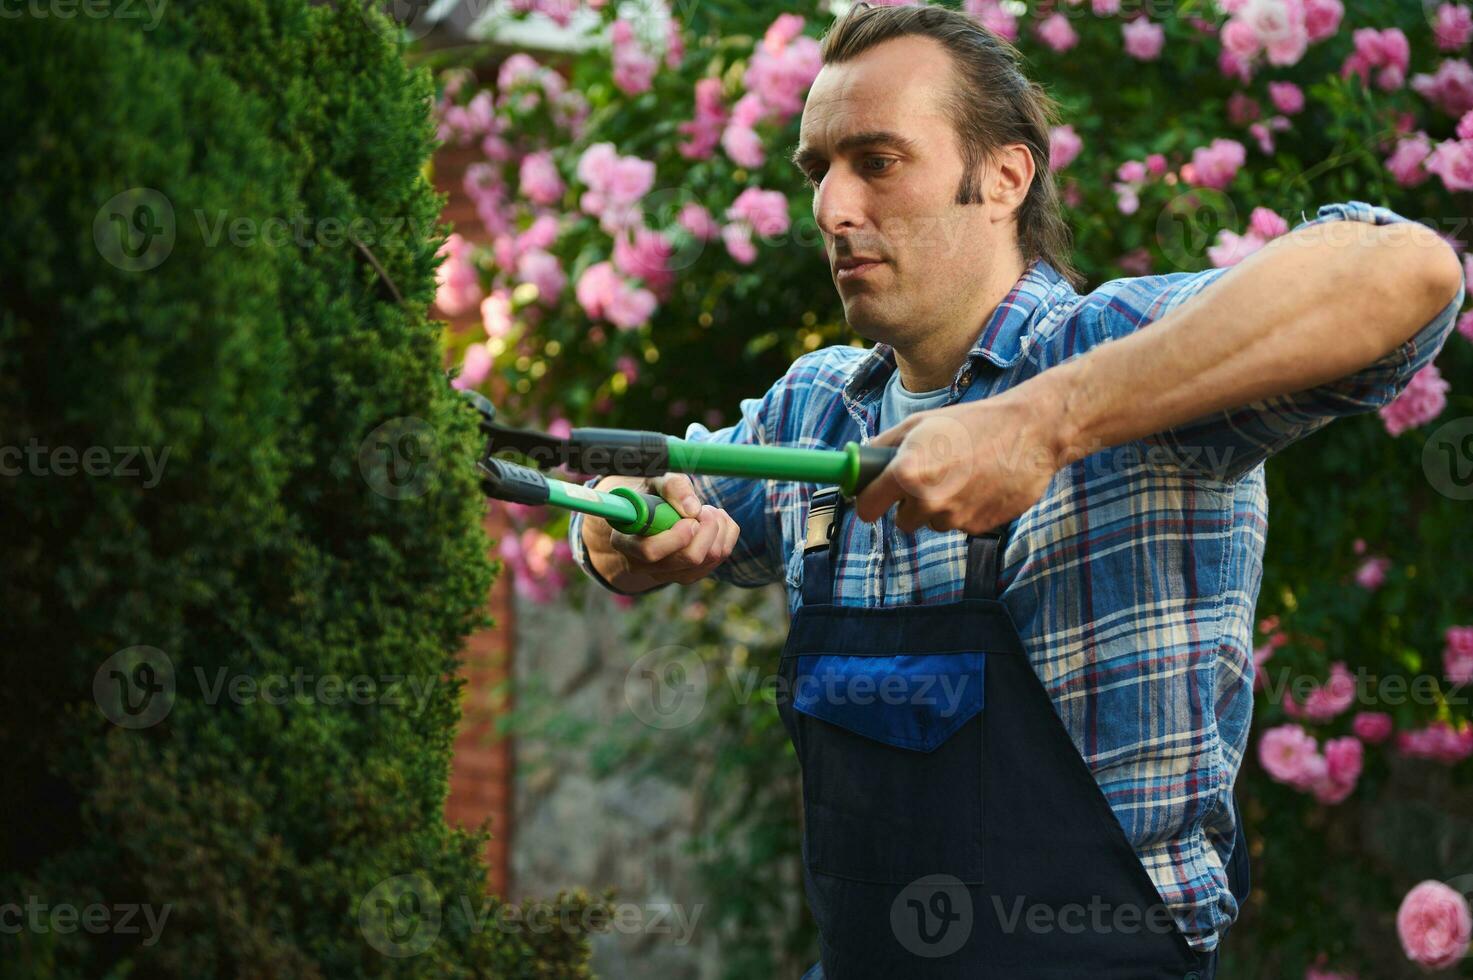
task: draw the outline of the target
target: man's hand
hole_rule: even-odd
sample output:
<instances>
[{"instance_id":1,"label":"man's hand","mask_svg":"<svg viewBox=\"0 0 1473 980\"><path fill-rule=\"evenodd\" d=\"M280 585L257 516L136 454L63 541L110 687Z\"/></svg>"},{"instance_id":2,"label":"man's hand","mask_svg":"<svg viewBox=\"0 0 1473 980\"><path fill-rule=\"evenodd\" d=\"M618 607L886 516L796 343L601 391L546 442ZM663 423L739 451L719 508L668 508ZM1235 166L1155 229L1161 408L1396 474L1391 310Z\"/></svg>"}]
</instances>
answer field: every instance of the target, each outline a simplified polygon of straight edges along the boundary
<instances>
[{"instance_id":1,"label":"man's hand","mask_svg":"<svg viewBox=\"0 0 1473 980\"><path fill-rule=\"evenodd\" d=\"M600 480L595 487L604 490L617 486L627 486L664 497L683 517L668 530L646 537L614 531L606 520L589 515L584 518L582 533L591 563L608 582L623 592L644 592L669 582L692 583L706 577L732 554L740 527L725 511L699 502L690 479L681 473L651 478L610 476Z\"/></svg>"},{"instance_id":2,"label":"man's hand","mask_svg":"<svg viewBox=\"0 0 1473 980\"><path fill-rule=\"evenodd\" d=\"M871 441L871 445L900 447L895 459L856 499L856 515L864 521L877 521L895 502L900 504L895 517L896 526L908 534L925 525L937 531L962 530L974 535L999 526L1019 515L1041 498L1054 473L1068 461L1065 457L1064 404L1048 386L1029 382L987 399L915 413Z\"/></svg>"}]
</instances>

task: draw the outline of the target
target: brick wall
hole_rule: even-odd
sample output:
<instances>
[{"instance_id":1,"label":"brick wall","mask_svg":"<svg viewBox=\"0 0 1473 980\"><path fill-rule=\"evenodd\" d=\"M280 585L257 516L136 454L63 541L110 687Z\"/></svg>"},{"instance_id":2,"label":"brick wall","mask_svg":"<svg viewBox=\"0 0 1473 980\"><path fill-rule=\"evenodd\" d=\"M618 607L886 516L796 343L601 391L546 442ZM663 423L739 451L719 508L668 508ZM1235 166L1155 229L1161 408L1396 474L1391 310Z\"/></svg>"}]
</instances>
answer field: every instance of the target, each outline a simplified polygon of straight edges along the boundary
<instances>
[{"instance_id":1,"label":"brick wall","mask_svg":"<svg viewBox=\"0 0 1473 980\"><path fill-rule=\"evenodd\" d=\"M489 887L494 894L509 895L513 771L510 739L497 739L494 720L509 707L509 682L514 651L513 585L509 575L497 578L488 596L489 612L496 622L494 628L474 634L467 642L461 673L466 682L463 698L463 718L455 743L446 816L450 822L475 827L489 818L492 836L485 854L490 868ZM461 189L465 168L480 157L478 147L444 147L433 160L436 189L450 195L442 216L467 240L485 241L487 237L472 204ZM479 310L472 310L457 317L434 314L450 323L452 330L481 330ZM494 546L507 529L500 509L491 509L485 524Z\"/></svg>"}]
</instances>

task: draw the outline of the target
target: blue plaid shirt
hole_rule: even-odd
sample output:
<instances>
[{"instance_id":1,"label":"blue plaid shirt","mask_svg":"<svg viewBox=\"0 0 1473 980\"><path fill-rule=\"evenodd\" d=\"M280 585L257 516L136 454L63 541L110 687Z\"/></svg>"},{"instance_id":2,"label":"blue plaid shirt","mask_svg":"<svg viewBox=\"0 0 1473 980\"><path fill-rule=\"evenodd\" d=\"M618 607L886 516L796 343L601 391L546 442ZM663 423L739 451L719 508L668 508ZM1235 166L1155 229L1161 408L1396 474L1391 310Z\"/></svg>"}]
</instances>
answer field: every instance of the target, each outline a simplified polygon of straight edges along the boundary
<instances>
[{"instance_id":1,"label":"blue plaid shirt","mask_svg":"<svg viewBox=\"0 0 1473 980\"><path fill-rule=\"evenodd\" d=\"M1231 793L1247 742L1253 705L1251 645L1267 524L1264 460L1338 417L1374 410L1392 400L1439 351L1463 301L1463 291L1408 342L1357 373L1306 391L1269 398L1084 457L1056 472L1041 499L1016 520L1005 552L1002 593L1035 670L1162 897L1194 948L1213 949L1238 912L1225 869L1235 833ZM989 318L950 387L954 403L969 384L985 384L989 396L1159 319L1217 281L1227 269L1117 279L1081 297L1047 262L1035 261ZM686 439L833 449L875 437L882 392L896 365L892 348L880 343L869 349L836 345L804 355L761 399L742 400L740 422L715 432L692 423ZM836 602L865 607L944 603L962 599L966 535L923 528L910 535L894 527L893 510L873 525L846 515L835 572ZM745 588L784 581L791 610L799 606L807 504L815 487L800 483L693 476L699 497L727 511L740 526L739 542L714 577ZM1354 202L1323 206L1310 224L1340 219L1384 223L1407 220L1384 208ZM569 531L576 561L592 575L581 540L582 517L575 517Z\"/></svg>"}]
</instances>

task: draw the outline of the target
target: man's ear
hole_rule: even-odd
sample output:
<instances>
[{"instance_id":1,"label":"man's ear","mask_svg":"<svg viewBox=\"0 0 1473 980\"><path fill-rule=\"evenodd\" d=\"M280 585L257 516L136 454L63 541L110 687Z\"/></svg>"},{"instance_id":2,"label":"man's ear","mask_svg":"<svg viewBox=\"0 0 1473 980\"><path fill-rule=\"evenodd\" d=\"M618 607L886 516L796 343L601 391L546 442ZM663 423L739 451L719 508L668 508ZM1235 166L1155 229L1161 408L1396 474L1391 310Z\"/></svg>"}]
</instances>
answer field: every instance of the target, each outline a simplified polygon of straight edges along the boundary
<instances>
[{"instance_id":1,"label":"man's ear","mask_svg":"<svg viewBox=\"0 0 1473 980\"><path fill-rule=\"evenodd\" d=\"M984 185L984 193L988 201L996 206L997 213L1001 216L1012 216L1026 199L1036 173L1036 168L1031 151L1026 143L1015 143L999 147L993 152Z\"/></svg>"}]
</instances>

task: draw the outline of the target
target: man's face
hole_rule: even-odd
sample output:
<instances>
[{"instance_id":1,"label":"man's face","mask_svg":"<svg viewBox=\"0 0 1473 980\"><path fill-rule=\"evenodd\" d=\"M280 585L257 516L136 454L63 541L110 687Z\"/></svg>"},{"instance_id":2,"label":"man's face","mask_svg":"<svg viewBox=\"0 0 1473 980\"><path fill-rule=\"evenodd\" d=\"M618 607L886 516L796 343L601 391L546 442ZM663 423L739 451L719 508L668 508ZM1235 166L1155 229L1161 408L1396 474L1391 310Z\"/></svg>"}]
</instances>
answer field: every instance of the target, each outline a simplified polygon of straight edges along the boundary
<instances>
[{"instance_id":1,"label":"man's face","mask_svg":"<svg viewBox=\"0 0 1473 980\"><path fill-rule=\"evenodd\" d=\"M885 41L846 62L823 66L810 90L802 117L796 160L814 192L813 207L848 323L863 339L902 345L959 316L967 316L1004 229L1011 240L1012 224L999 225L994 205L987 201L965 206L954 203L964 170L960 142L944 104L952 79L951 59L939 42L920 36ZM879 259L875 264L845 269L858 258Z\"/></svg>"}]
</instances>

